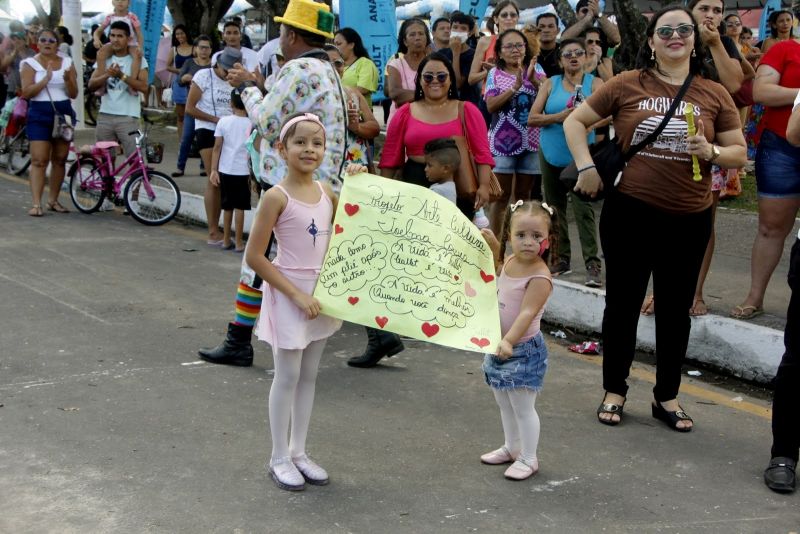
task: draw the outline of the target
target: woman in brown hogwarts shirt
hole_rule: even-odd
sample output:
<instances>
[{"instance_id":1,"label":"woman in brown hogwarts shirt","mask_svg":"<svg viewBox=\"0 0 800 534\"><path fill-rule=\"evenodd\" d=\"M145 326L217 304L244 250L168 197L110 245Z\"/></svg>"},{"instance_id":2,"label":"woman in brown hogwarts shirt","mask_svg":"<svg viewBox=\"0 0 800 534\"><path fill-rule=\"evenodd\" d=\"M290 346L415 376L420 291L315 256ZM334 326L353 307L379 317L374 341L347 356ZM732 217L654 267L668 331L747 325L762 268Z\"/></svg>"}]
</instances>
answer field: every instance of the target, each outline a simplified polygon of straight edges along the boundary
<instances>
[{"instance_id":1,"label":"woman in brown hogwarts shirt","mask_svg":"<svg viewBox=\"0 0 800 534\"><path fill-rule=\"evenodd\" d=\"M694 77L671 119L655 141L642 149L630 160L616 189L608 193L600 219L600 236L607 268L606 306L603 321L603 384L606 394L596 414L602 424L617 425L621 420L627 392L626 382L634 354L639 312L651 272L659 302L656 324L657 373L651 414L676 431L689 432L693 423L677 402L682 366L688 343L690 327L689 314L698 274L711 230L711 161L724 168L739 168L746 163L745 145L736 108L726 88L712 81L697 27L689 11L675 6L663 9L652 18L647 29L647 44L640 50L636 70L617 75L569 116L564 126L568 144L580 171L576 191L594 196L602 185L586 143L585 128L610 115L623 151L649 136L659 125L690 72ZM694 107L697 135L689 136L685 114L689 103ZM700 176L693 179L693 156L699 161Z\"/></svg>"}]
</instances>

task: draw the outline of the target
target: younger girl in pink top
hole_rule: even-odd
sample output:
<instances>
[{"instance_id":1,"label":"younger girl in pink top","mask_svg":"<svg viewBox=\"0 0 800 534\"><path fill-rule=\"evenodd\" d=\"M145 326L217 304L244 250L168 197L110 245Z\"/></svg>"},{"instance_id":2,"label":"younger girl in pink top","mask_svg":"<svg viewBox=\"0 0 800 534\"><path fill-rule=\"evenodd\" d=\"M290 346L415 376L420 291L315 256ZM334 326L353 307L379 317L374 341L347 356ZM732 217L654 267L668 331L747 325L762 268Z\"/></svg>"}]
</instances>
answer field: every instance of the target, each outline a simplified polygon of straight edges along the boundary
<instances>
[{"instance_id":1,"label":"younger girl in pink top","mask_svg":"<svg viewBox=\"0 0 800 534\"><path fill-rule=\"evenodd\" d=\"M537 450L541 423L535 408L537 393L541 389L547 365L548 353L540 329L540 321L547 301L552 291L552 280L546 260L555 243L557 234L553 209L539 201L519 201L508 207L503 227L505 231L500 243L489 229L481 230L499 265L497 282L502 338L495 354L486 354L483 365L486 383L491 387L500 410L505 441L502 447L481 456L482 463L493 465L513 463L504 473L505 477L514 480L524 480L538 472ZM509 240L513 254L505 260L504 253Z\"/></svg>"},{"instance_id":2,"label":"younger girl in pink top","mask_svg":"<svg viewBox=\"0 0 800 534\"><path fill-rule=\"evenodd\" d=\"M275 373L269 397L269 420L272 439L272 453L268 472L280 488L292 491L304 490L304 482L317 485L328 484L328 473L306 455L305 444L313 404L317 371L327 339L341 327L341 321L320 314L320 303L312 296L330 239L337 198L328 185L313 179L313 174L323 161L326 141L324 126L315 114L300 113L287 116L279 135L279 153L287 164L287 175L281 182L264 194L253 223L246 251L246 262L264 281L262 307L256 330L257 337L272 346ZM272 262L262 254L268 248L269 236L274 232L278 246L278 254Z\"/></svg>"}]
</instances>

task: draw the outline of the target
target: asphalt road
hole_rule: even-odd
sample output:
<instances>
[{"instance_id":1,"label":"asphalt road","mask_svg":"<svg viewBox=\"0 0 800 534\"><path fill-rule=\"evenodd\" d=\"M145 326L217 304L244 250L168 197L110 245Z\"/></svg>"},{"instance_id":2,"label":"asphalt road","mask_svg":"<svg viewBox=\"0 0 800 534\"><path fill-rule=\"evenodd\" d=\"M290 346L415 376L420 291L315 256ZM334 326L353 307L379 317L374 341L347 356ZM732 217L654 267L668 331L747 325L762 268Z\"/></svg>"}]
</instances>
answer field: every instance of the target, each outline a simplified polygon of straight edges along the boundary
<instances>
[{"instance_id":1,"label":"asphalt road","mask_svg":"<svg viewBox=\"0 0 800 534\"><path fill-rule=\"evenodd\" d=\"M218 343L231 314L241 255L205 247L202 230L173 223L157 228L144 227L120 213L26 216L29 194L25 181L0 177L0 318L0 532L581 532L795 532L800 530L800 495L781 496L767 490L760 479L770 455L769 404L752 396L686 377L682 403L697 423L691 434L676 434L649 416L653 368L636 362L624 423L615 429L596 423L594 411L601 398L599 358L574 356L550 337L551 365L537 406L542 420L539 475L525 482L505 481L502 467L481 466L478 455L502 444L499 413L480 373L480 356L413 341L405 352L372 370L349 369L344 361L365 345L364 329L349 324L330 339L320 372L308 450L331 474L331 485L293 494L277 489L263 469L270 452L266 403L271 377L272 359L267 345L258 342L254 368L216 367L197 360L196 349Z\"/></svg>"}]
</instances>

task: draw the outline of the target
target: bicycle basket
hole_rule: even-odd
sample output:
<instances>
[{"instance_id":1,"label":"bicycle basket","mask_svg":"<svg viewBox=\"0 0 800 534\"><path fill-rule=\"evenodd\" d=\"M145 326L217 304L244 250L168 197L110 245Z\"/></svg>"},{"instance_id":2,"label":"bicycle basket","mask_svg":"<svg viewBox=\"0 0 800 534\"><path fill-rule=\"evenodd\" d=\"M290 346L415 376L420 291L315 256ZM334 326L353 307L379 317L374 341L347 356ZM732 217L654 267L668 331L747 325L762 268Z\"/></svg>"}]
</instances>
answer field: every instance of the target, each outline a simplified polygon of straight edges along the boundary
<instances>
[{"instance_id":1,"label":"bicycle basket","mask_svg":"<svg viewBox=\"0 0 800 534\"><path fill-rule=\"evenodd\" d=\"M148 163L157 164L161 163L163 158L164 148L164 143L158 142L153 143L148 143L146 147L146 158Z\"/></svg>"}]
</instances>

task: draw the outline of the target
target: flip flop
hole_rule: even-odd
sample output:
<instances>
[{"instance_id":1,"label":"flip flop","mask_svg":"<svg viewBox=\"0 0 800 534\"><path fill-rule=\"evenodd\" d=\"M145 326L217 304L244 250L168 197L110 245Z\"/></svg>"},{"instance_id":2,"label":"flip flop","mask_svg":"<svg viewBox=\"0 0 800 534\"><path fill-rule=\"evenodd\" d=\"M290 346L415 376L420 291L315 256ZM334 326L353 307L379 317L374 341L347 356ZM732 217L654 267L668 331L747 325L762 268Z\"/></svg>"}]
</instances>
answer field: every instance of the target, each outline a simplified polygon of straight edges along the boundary
<instances>
[{"instance_id":1,"label":"flip flop","mask_svg":"<svg viewBox=\"0 0 800 534\"><path fill-rule=\"evenodd\" d=\"M59 201L55 201L53 202L48 202L47 207L49 211L51 211L59 213L68 213L71 211L70 210L61 205Z\"/></svg>"},{"instance_id":2,"label":"flip flop","mask_svg":"<svg viewBox=\"0 0 800 534\"><path fill-rule=\"evenodd\" d=\"M697 298L697 297L693 300L693 304L689 311L689 315L695 317L707 315L709 310L706 304L702 298ZM702 305L702 308L698 308L698 305Z\"/></svg>"},{"instance_id":3,"label":"flip flop","mask_svg":"<svg viewBox=\"0 0 800 534\"><path fill-rule=\"evenodd\" d=\"M729 315L733 318L741 320L749 320L759 316L764 313L763 307L759 307L750 305L736 305Z\"/></svg>"}]
</instances>

